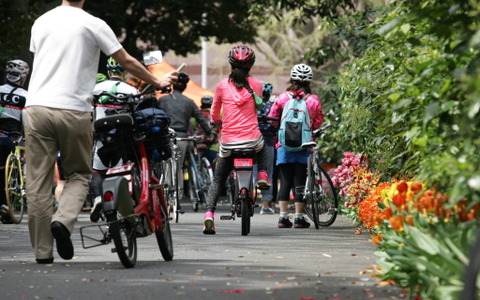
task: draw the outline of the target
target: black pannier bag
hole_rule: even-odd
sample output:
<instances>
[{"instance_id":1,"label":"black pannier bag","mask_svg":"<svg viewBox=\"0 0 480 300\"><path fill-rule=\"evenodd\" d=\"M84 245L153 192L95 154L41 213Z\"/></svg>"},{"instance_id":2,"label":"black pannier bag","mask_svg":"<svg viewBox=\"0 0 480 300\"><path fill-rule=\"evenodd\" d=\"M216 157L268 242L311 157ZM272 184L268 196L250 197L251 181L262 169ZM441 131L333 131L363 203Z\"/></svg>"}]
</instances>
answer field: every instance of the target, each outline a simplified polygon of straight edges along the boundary
<instances>
[{"instance_id":1,"label":"black pannier bag","mask_svg":"<svg viewBox=\"0 0 480 300\"><path fill-rule=\"evenodd\" d=\"M147 151L148 159L151 161L158 161L167 159L172 156L172 150L170 146L169 131L170 119L164 111L157 108L151 107L149 108L145 108L135 112L135 118L139 129L145 137L144 143Z\"/></svg>"}]
</instances>

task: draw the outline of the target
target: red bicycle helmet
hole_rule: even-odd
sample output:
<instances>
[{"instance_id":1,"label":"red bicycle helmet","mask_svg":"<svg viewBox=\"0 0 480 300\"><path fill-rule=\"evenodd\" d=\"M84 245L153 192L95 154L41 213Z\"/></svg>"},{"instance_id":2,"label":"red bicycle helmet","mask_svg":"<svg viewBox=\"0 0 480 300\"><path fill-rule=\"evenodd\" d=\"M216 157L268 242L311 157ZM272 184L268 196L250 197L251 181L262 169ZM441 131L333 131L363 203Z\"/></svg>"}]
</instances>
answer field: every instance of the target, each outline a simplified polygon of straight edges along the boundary
<instances>
[{"instance_id":1,"label":"red bicycle helmet","mask_svg":"<svg viewBox=\"0 0 480 300\"><path fill-rule=\"evenodd\" d=\"M252 67L255 61L255 54L253 50L249 47L245 45L237 45L231 49L228 56L229 62L232 66L233 67L239 67L248 68Z\"/></svg>"}]
</instances>

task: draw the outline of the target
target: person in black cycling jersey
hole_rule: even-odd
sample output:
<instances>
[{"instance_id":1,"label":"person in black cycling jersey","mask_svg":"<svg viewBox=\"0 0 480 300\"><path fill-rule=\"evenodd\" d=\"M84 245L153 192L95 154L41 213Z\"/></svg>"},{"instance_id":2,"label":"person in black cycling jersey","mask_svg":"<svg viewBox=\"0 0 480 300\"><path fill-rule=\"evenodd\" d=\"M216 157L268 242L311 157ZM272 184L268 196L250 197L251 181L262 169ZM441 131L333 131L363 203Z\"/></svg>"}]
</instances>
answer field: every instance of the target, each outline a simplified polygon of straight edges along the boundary
<instances>
[{"instance_id":1,"label":"person in black cycling jersey","mask_svg":"<svg viewBox=\"0 0 480 300\"><path fill-rule=\"evenodd\" d=\"M92 167L93 171L90 186L93 202L90 218L93 223L99 220L102 207L101 199L102 185L106 173L109 168L121 166L123 162L115 145L102 142L103 140L96 138L93 153L93 163ZM139 93L136 88L124 82L127 72L114 58L110 57L107 62L107 67L109 79L96 84L94 91L102 91L109 92L113 94L119 94L126 95ZM119 103L118 100L108 96L102 96L94 106L95 121L106 116L105 110L124 107L124 103Z\"/></svg>"},{"instance_id":2,"label":"person in black cycling jersey","mask_svg":"<svg viewBox=\"0 0 480 300\"><path fill-rule=\"evenodd\" d=\"M190 119L193 117L200 125L203 129L206 135L210 136L212 131L210 126L208 120L204 118L203 114L193 100L182 94L184 90L185 90L190 79L188 73L181 72L178 76L178 80L173 86L174 88L172 93L159 99L158 104L159 108L163 110L171 119L170 128L174 129L178 137L187 137L191 132ZM178 144L180 152L179 165L183 166L187 151L190 151L191 142L185 141L178 141ZM178 176L179 187L178 191L179 195L179 199L182 199L184 194L183 189L183 169L179 167Z\"/></svg>"},{"instance_id":3,"label":"person in black cycling jersey","mask_svg":"<svg viewBox=\"0 0 480 300\"><path fill-rule=\"evenodd\" d=\"M0 163L0 221L7 224L12 223L6 203L5 184L5 174L4 170L6 160L8 156L14 148L13 139L7 134L10 132L23 132L22 119L22 112L25 106L27 91L22 88L29 73L29 65L25 62L18 59L7 61L6 68L6 83L0 87Z\"/></svg>"}]
</instances>

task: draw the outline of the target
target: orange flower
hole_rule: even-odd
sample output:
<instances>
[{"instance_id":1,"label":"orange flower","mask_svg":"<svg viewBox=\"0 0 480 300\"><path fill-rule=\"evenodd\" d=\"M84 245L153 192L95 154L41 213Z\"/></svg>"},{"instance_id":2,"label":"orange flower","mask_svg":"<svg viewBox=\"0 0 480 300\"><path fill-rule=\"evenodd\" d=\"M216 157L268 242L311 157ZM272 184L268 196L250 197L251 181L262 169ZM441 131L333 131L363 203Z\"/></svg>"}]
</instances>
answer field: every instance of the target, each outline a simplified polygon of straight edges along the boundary
<instances>
[{"instance_id":1,"label":"orange flower","mask_svg":"<svg viewBox=\"0 0 480 300\"><path fill-rule=\"evenodd\" d=\"M422 184L418 182L413 182L410 187L411 191L415 194L417 194L422 188Z\"/></svg>"},{"instance_id":2,"label":"orange flower","mask_svg":"<svg viewBox=\"0 0 480 300\"><path fill-rule=\"evenodd\" d=\"M407 182L403 181L402 181L397 185L397 189L400 193L404 193L408 190L408 186Z\"/></svg>"},{"instance_id":3,"label":"orange flower","mask_svg":"<svg viewBox=\"0 0 480 300\"><path fill-rule=\"evenodd\" d=\"M411 215L406 215L405 218L405 222L411 226L414 226L413 216Z\"/></svg>"},{"instance_id":4,"label":"orange flower","mask_svg":"<svg viewBox=\"0 0 480 300\"><path fill-rule=\"evenodd\" d=\"M403 218L400 216L394 216L389 219L390 224L392 228L393 229L398 232L403 231L404 227L403 222Z\"/></svg>"},{"instance_id":5,"label":"orange flower","mask_svg":"<svg viewBox=\"0 0 480 300\"><path fill-rule=\"evenodd\" d=\"M395 194L392 199L393 204L398 208L401 209L405 206L406 200L406 193L404 192L400 192L399 194Z\"/></svg>"},{"instance_id":6,"label":"orange flower","mask_svg":"<svg viewBox=\"0 0 480 300\"><path fill-rule=\"evenodd\" d=\"M382 240L382 235L383 234L380 233L376 234L376 235L372 237L372 241L371 242L376 245L380 245L380 243Z\"/></svg>"}]
</instances>

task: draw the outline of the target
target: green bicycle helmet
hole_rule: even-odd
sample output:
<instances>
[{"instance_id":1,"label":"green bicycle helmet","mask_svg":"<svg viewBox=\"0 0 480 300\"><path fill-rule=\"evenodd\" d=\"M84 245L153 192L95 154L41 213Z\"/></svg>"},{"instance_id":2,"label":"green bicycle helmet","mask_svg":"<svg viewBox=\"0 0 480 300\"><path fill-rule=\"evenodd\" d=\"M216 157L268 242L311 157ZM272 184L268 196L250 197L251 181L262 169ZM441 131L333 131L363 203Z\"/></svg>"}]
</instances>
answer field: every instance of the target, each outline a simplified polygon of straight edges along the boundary
<instances>
[{"instance_id":1,"label":"green bicycle helmet","mask_svg":"<svg viewBox=\"0 0 480 300\"><path fill-rule=\"evenodd\" d=\"M108 80L108 78L105 74L101 73L97 73L96 78L96 83L98 83Z\"/></svg>"},{"instance_id":2,"label":"green bicycle helmet","mask_svg":"<svg viewBox=\"0 0 480 300\"><path fill-rule=\"evenodd\" d=\"M120 75L126 70L112 57L110 57L107 62L107 66L106 64L107 70L111 73Z\"/></svg>"}]
</instances>

